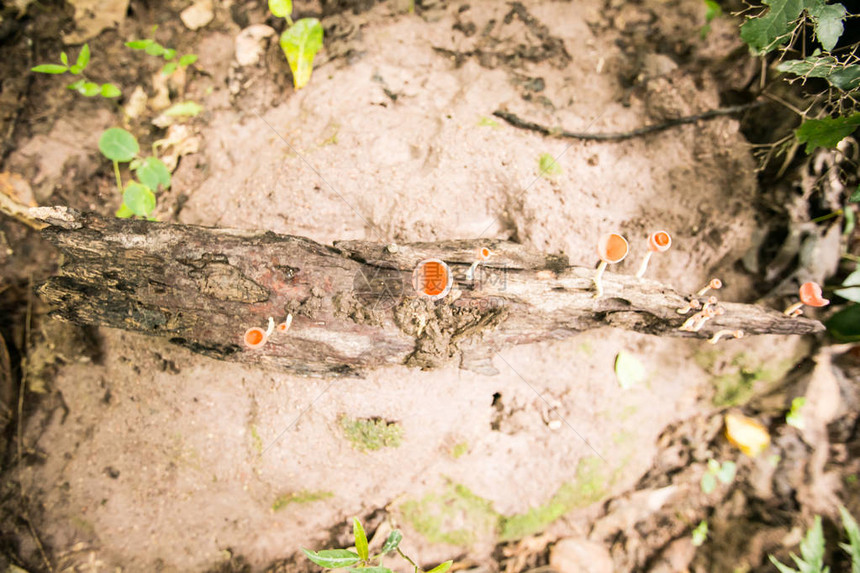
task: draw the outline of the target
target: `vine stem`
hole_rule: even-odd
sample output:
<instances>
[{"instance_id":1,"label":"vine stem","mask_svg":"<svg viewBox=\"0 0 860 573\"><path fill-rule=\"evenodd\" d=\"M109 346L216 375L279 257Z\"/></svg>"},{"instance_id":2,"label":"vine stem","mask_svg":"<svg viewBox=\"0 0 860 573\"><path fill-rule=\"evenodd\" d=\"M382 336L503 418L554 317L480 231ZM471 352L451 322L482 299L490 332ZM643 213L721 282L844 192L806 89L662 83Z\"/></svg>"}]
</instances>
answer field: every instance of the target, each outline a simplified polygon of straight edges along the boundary
<instances>
[{"instance_id":1,"label":"vine stem","mask_svg":"<svg viewBox=\"0 0 860 573\"><path fill-rule=\"evenodd\" d=\"M123 190L121 180L121 176L118 162L115 159L113 162L115 175L118 189L121 196L123 194Z\"/></svg>"}]
</instances>

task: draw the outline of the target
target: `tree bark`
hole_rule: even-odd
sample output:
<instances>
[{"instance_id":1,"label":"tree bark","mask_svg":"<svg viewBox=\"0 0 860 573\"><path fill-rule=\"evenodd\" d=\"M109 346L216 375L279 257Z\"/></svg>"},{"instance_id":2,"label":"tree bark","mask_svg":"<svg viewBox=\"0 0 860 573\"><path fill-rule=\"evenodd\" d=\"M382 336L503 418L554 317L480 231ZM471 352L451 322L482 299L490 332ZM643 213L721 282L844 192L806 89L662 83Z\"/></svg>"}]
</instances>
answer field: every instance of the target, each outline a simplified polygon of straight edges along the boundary
<instances>
[{"instance_id":1,"label":"tree bark","mask_svg":"<svg viewBox=\"0 0 860 573\"><path fill-rule=\"evenodd\" d=\"M709 320L698 333L678 330L687 317L675 312L690 300L660 282L607 272L603 279L605 295L594 299L593 269L568 265L567 257L539 254L514 243L497 240L468 240L388 245L359 241L340 241L329 247L298 236L109 218L59 207L31 209L30 216L49 224L41 233L64 254L60 273L39 287L40 295L53 306L52 316L79 324L108 326L168 338L172 342L214 358L277 367L297 374L316 376L347 376L392 363L431 369L459 360L461 367L493 374L492 355L505 346L567 337L583 331L608 326L656 335L707 338L720 329L743 330L745 334L805 334L824 330L819 321L787 317L777 311L747 304L720 303L726 313ZM454 272L453 288L445 298L435 301L419 296L412 285L412 271L420 261L430 258L444 260ZM273 333L262 347L252 350L243 343L245 330L253 326L265 328L270 316L279 324L290 314L294 317L289 331ZM477 270L474 282L464 277L479 247L490 247L494 256Z\"/></svg>"}]
</instances>

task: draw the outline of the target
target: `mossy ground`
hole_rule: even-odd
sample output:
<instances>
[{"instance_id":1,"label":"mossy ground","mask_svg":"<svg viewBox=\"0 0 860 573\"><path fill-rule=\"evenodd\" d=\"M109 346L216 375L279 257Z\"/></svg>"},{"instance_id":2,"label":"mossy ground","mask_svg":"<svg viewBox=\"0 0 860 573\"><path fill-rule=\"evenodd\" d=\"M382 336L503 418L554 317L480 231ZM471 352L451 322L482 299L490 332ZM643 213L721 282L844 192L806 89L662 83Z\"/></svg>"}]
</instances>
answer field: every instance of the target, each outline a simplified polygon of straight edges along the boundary
<instances>
[{"instance_id":1,"label":"mossy ground","mask_svg":"<svg viewBox=\"0 0 860 573\"><path fill-rule=\"evenodd\" d=\"M499 513L493 508L492 502L477 495L463 485L451 484L441 493L432 493L417 501L408 501L399 507L404 518L415 530L432 542L466 546L483 537L498 536L499 541L512 541L540 532L553 522L572 510L590 505L608 495L606 464L603 460L593 456L581 460L577 467L575 480L563 483L547 503L530 509L524 513L507 516Z\"/></svg>"},{"instance_id":2,"label":"mossy ground","mask_svg":"<svg viewBox=\"0 0 860 573\"><path fill-rule=\"evenodd\" d=\"M395 448L400 446L402 438L402 428L395 422L388 422L377 418L365 419L342 416L339 421L340 426L345 436L352 444L354 448L360 451L375 451L385 447Z\"/></svg>"},{"instance_id":3,"label":"mossy ground","mask_svg":"<svg viewBox=\"0 0 860 573\"><path fill-rule=\"evenodd\" d=\"M272 511L279 511L291 504L305 504L328 499L332 497L333 493L329 491L320 491L302 490L300 491L281 495L276 498L272 505Z\"/></svg>"}]
</instances>

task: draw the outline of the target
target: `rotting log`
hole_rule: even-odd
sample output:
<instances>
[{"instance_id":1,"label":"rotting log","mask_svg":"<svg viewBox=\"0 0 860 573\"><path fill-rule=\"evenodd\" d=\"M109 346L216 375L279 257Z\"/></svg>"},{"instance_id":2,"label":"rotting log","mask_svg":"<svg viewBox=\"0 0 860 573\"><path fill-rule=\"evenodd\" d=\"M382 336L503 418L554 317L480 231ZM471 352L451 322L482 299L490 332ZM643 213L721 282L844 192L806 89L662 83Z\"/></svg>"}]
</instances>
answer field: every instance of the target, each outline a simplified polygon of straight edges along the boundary
<instances>
[{"instance_id":1,"label":"rotting log","mask_svg":"<svg viewBox=\"0 0 860 573\"><path fill-rule=\"evenodd\" d=\"M805 334L824 330L820 322L803 318L789 318L777 311L753 305L720 302L726 310L695 333L678 330L686 318L675 311L689 299L657 281L605 272L603 298L593 298L593 269L571 266L565 256L539 254L514 243L498 240L467 240L389 245L360 241L340 241L329 247L299 236L110 218L60 207L32 208L31 216L48 224L42 232L64 255L60 272L39 287L40 295L53 306L52 316L74 323L107 326L159 336L209 357L270 366L309 376L355 376L364 370L390 364L403 364L428 369L459 361L461 367L493 374L492 355L508 345L564 338L589 329L608 326L656 335L707 338L720 329L741 329L747 334ZM410 283L414 267L425 258L439 258L449 265L455 277L451 294L435 302L419 296ZM242 337L248 327L266 325L270 316L280 323L289 313L294 317L288 333L274 333L260 349L245 348ZM478 248L487 246L495 253L471 282L464 277Z\"/></svg>"}]
</instances>

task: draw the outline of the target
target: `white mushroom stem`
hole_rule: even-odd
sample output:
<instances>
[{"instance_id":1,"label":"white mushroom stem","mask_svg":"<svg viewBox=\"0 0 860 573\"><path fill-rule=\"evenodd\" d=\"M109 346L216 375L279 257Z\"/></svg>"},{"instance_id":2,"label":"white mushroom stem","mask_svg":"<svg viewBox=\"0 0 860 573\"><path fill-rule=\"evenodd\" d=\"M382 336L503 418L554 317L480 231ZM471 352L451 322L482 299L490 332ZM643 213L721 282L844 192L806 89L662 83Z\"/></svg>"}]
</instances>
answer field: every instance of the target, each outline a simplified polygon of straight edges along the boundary
<instances>
[{"instance_id":1,"label":"white mushroom stem","mask_svg":"<svg viewBox=\"0 0 860 573\"><path fill-rule=\"evenodd\" d=\"M692 310L700 308L701 305L697 299L692 299L688 304L688 306L682 308L676 309L676 313L683 315L688 314Z\"/></svg>"},{"instance_id":2,"label":"white mushroom stem","mask_svg":"<svg viewBox=\"0 0 860 573\"><path fill-rule=\"evenodd\" d=\"M268 338L273 332L275 328L275 324L273 318L269 316L268 321L268 325L267 329L265 333L266 338Z\"/></svg>"},{"instance_id":3,"label":"white mushroom stem","mask_svg":"<svg viewBox=\"0 0 860 573\"><path fill-rule=\"evenodd\" d=\"M649 250L645 255L639 268L635 276L638 278L642 278L645 273L652 254L652 251Z\"/></svg>"},{"instance_id":4,"label":"white mushroom stem","mask_svg":"<svg viewBox=\"0 0 860 573\"><path fill-rule=\"evenodd\" d=\"M289 329L291 325L293 319L292 314L288 314L288 315L283 324L283 329L282 327L281 332L287 332Z\"/></svg>"},{"instance_id":5,"label":"white mushroom stem","mask_svg":"<svg viewBox=\"0 0 860 573\"><path fill-rule=\"evenodd\" d=\"M603 290L601 280L602 280L602 276L607 266L607 261L602 260L597 268L593 281L595 286L596 292L593 298L600 298L603 294Z\"/></svg>"},{"instance_id":6,"label":"white mushroom stem","mask_svg":"<svg viewBox=\"0 0 860 573\"><path fill-rule=\"evenodd\" d=\"M743 338L744 334L742 330L737 330L733 331L731 330L725 329L716 332L708 341L711 344L716 344L722 337L727 336L732 336L736 339Z\"/></svg>"},{"instance_id":7,"label":"white mushroom stem","mask_svg":"<svg viewBox=\"0 0 860 573\"><path fill-rule=\"evenodd\" d=\"M474 261L476 262L473 262L469 269L467 270L466 275L466 280L471 281L473 280L473 278L475 271L482 261L478 260Z\"/></svg>"},{"instance_id":8,"label":"white mushroom stem","mask_svg":"<svg viewBox=\"0 0 860 573\"><path fill-rule=\"evenodd\" d=\"M802 302L798 302L791 305L784 310L784 315L792 317L796 317L802 314L801 306L802 307L804 303Z\"/></svg>"}]
</instances>

